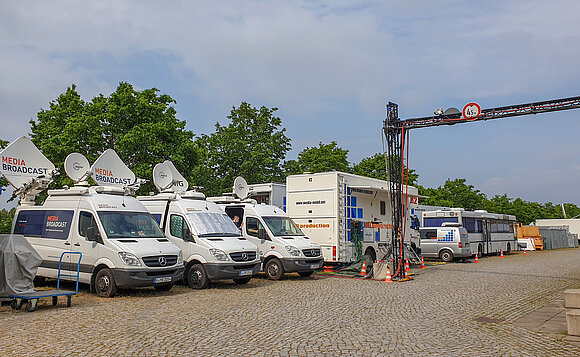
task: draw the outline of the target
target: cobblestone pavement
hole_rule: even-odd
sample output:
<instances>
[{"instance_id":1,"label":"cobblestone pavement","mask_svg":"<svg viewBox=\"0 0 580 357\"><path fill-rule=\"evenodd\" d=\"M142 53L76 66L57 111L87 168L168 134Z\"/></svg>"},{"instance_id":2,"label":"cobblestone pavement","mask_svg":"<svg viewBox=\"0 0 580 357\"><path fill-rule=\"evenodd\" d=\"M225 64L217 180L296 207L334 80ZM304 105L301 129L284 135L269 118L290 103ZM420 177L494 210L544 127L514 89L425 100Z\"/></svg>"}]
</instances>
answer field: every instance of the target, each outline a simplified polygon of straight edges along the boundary
<instances>
[{"instance_id":1,"label":"cobblestone pavement","mask_svg":"<svg viewBox=\"0 0 580 357\"><path fill-rule=\"evenodd\" d=\"M0 307L0 356L104 356L125 355L148 356L198 355L271 356L350 355L354 356L419 355L484 356L580 356L580 349L553 335L547 335L515 323L520 318L562 297L564 289L580 287L580 248L538 252L480 259L480 263L459 263L429 266L425 270L414 269L415 281L389 284L377 281L335 278L319 275L308 278L293 276L276 283L258 277L243 287L220 281L204 291L193 291L181 286L168 293L133 291L112 299L102 299L86 294L73 297L72 308L49 306L49 300L40 304L37 312L13 311L7 306Z\"/></svg>"}]
</instances>

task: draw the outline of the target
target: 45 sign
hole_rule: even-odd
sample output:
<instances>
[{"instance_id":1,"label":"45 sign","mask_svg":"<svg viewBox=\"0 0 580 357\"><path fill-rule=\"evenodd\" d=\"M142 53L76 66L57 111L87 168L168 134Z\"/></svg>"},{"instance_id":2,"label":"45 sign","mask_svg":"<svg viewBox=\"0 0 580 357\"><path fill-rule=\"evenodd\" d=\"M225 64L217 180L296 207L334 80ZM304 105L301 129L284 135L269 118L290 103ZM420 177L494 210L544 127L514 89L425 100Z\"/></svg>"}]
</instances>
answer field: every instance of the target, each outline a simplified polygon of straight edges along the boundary
<instances>
[{"instance_id":1,"label":"45 sign","mask_svg":"<svg viewBox=\"0 0 580 357\"><path fill-rule=\"evenodd\" d=\"M481 109L480 105L474 102L465 105L462 112L464 118L470 120L474 120L481 115Z\"/></svg>"}]
</instances>

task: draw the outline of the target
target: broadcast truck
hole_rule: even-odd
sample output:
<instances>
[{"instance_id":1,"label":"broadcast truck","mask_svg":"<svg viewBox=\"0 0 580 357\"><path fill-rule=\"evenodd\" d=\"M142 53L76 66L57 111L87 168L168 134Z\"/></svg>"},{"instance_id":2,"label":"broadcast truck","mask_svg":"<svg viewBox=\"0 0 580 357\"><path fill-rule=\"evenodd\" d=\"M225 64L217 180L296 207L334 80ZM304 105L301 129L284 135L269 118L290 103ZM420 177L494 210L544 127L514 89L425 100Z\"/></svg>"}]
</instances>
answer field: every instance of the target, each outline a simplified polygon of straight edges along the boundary
<instances>
[{"instance_id":1,"label":"broadcast truck","mask_svg":"<svg viewBox=\"0 0 580 357\"><path fill-rule=\"evenodd\" d=\"M381 259L389 252L388 248L391 242L392 221L390 192L388 182L381 180L340 172L327 172L323 173L308 173L288 176L286 180L286 211L304 233L322 247L322 252L325 262L333 264L344 264L356 261L364 254L369 256L374 260ZM416 226L410 213L418 204L418 189L409 185L402 194L407 199L406 210L406 221L404 226L405 242L418 241L419 231L410 227Z\"/></svg>"},{"instance_id":2,"label":"broadcast truck","mask_svg":"<svg viewBox=\"0 0 580 357\"><path fill-rule=\"evenodd\" d=\"M188 183L175 167L170 160L156 165L153 171L153 181L160 193L154 195L138 197L142 204L149 210L169 239L182 250L185 264L184 280L192 289L202 289L206 287L213 281L231 279L237 284L247 284L255 274L259 273L261 262L256 245L241 235L239 230L232 221L216 203L206 200L203 193L188 189Z\"/></svg>"},{"instance_id":3,"label":"broadcast truck","mask_svg":"<svg viewBox=\"0 0 580 357\"><path fill-rule=\"evenodd\" d=\"M90 169L88 160L82 154L72 153L65 160L65 171L76 185L48 191L48 196L42 205L35 205L35 197L47 188L56 172L55 167L36 147L29 138L21 137L10 144L0 154L3 163L1 172L21 196L20 204L17 208L11 233L24 235L43 260L36 276L43 278L57 278L60 258L63 253L62 269L66 279L76 278L77 258L65 253L69 251L81 253L79 282L89 284L99 296L108 297L114 296L119 288L131 288L152 286L161 291L170 290L175 282L182 278L184 268L180 249L166 238L150 214L136 198L132 197L140 182L113 150L108 149L96 160ZM89 186L87 180L90 175L99 186Z\"/></svg>"}]
</instances>

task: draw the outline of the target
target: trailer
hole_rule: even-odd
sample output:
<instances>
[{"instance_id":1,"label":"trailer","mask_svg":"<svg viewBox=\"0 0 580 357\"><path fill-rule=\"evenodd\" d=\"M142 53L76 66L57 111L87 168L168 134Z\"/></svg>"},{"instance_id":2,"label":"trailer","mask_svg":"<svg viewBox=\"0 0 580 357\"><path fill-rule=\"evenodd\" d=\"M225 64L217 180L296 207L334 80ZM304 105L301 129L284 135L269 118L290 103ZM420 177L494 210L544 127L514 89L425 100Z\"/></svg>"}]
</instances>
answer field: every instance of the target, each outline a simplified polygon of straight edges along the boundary
<instances>
[{"instance_id":1,"label":"trailer","mask_svg":"<svg viewBox=\"0 0 580 357\"><path fill-rule=\"evenodd\" d=\"M321 246L325 263L344 264L356 261L364 254L369 256L374 260L381 259L390 254L392 221L391 204L389 185L387 181L334 171L322 173L291 175L286 178L286 211L304 233ZM403 226L405 241L410 242L412 237L418 234L416 230L410 228L412 224L411 211L418 205L418 189L408 185L408 189L403 191L403 196L406 200L406 222Z\"/></svg>"}]
</instances>

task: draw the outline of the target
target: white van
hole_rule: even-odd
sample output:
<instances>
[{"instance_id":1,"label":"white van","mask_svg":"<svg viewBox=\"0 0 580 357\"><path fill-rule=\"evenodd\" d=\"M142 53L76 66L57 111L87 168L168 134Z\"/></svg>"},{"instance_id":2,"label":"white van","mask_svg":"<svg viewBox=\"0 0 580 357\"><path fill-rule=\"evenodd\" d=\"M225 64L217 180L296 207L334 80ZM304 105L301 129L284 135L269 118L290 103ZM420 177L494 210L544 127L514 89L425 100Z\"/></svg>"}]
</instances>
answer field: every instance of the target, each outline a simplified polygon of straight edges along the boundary
<instances>
[{"instance_id":1,"label":"white van","mask_svg":"<svg viewBox=\"0 0 580 357\"><path fill-rule=\"evenodd\" d=\"M77 183L72 187L48 191L48 197L42 205L36 207L34 200L37 194L47 188L55 171L54 165L40 152L28 138L22 137L12 143L0 153L4 164L0 170L21 196L20 205L17 209L11 233L24 235L42 257L43 261L37 272L38 277L57 278L60 255L65 251L82 252L79 281L88 284L100 296L109 297L114 296L118 288L127 288L153 286L158 290L170 290L176 280L182 279L184 269L180 249L166 238L144 206L133 197L129 196L137 186L128 187L137 182L134 175L120 160L114 150L106 150L93 165L89 171L89 162L81 154L70 154L65 162L65 169L70 178ZM65 254L62 269L76 273L76 260ZM97 183L104 186L90 187L86 180L91 173Z\"/></svg>"},{"instance_id":2,"label":"white van","mask_svg":"<svg viewBox=\"0 0 580 357\"><path fill-rule=\"evenodd\" d=\"M207 287L211 281L217 280L232 279L237 284L247 284L260 269L260 260L256 246L240 235L240 231L217 204L206 201L203 193L192 191L187 191L187 182L177 171L169 160L159 165L154 169L154 181L159 190L164 191L156 195L137 197L141 202L152 214L171 241L181 248L184 256L185 268L184 280L191 288L200 289ZM160 185L161 177L167 181L169 185Z\"/></svg>"},{"instance_id":3,"label":"white van","mask_svg":"<svg viewBox=\"0 0 580 357\"><path fill-rule=\"evenodd\" d=\"M253 200L246 200L237 202L223 203L223 198L220 205L231 219L238 223L244 237L258 246L264 272L269 279L278 280L282 278L284 274L296 272L303 277L311 276L315 270L320 269L324 263L321 253L321 247L307 237L303 233L286 213L276 206L262 204L258 204Z\"/></svg>"},{"instance_id":4,"label":"white van","mask_svg":"<svg viewBox=\"0 0 580 357\"><path fill-rule=\"evenodd\" d=\"M470 248L468 234L466 229L460 226L445 226L445 222L443 227L425 227L419 228L420 238L420 252L422 256L432 258L439 258L446 262L450 262L457 258L467 258L472 256Z\"/></svg>"}]
</instances>

